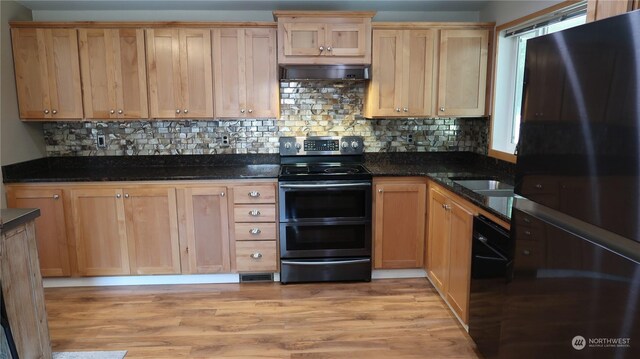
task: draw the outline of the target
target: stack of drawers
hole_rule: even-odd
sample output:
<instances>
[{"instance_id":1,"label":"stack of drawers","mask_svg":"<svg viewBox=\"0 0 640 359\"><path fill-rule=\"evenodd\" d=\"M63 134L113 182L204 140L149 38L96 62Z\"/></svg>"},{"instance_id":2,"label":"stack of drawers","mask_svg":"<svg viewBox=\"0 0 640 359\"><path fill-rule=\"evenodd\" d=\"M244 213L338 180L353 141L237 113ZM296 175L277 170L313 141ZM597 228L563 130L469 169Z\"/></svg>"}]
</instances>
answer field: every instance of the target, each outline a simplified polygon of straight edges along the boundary
<instances>
[{"instance_id":1,"label":"stack of drawers","mask_svg":"<svg viewBox=\"0 0 640 359\"><path fill-rule=\"evenodd\" d=\"M234 222L236 266L238 272L276 272L278 268L278 263L276 233L276 189L275 184L268 184L234 186Z\"/></svg>"}]
</instances>

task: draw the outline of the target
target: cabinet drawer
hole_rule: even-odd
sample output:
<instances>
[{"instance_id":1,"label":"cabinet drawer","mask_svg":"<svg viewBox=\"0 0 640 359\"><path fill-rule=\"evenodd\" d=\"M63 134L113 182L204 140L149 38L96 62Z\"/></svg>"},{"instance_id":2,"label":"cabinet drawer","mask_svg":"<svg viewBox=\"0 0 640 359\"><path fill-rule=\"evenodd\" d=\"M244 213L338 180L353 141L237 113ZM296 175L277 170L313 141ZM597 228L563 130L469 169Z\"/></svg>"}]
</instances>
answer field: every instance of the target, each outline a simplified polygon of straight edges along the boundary
<instances>
[{"instance_id":1,"label":"cabinet drawer","mask_svg":"<svg viewBox=\"0 0 640 359\"><path fill-rule=\"evenodd\" d=\"M235 223L235 239L244 241L249 240L276 240L276 223Z\"/></svg>"},{"instance_id":2,"label":"cabinet drawer","mask_svg":"<svg viewBox=\"0 0 640 359\"><path fill-rule=\"evenodd\" d=\"M514 261L516 270L535 270L545 268L545 247L542 242L529 240L519 240L516 245L516 250L514 256Z\"/></svg>"},{"instance_id":3,"label":"cabinet drawer","mask_svg":"<svg viewBox=\"0 0 640 359\"><path fill-rule=\"evenodd\" d=\"M239 242L236 242L236 264L238 272L273 272L277 271L277 250L276 241L243 241Z\"/></svg>"},{"instance_id":4,"label":"cabinet drawer","mask_svg":"<svg viewBox=\"0 0 640 359\"><path fill-rule=\"evenodd\" d=\"M238 186L234 187L234 204L255 203L275 203L275 187L272 185L257 185L253 186Z\"/></svg>"},{"instance_id":5,"label":"cabinet drawer","mask_svg":"<svg viewBox=\"0 0 640 359\"><path fill-rule=\"evenodd\" d=\"M275 209L275 205L236 205L234 208L234 214L235 222L275 222L275 215L276 211Z\"/></svg>"}]
</instances>

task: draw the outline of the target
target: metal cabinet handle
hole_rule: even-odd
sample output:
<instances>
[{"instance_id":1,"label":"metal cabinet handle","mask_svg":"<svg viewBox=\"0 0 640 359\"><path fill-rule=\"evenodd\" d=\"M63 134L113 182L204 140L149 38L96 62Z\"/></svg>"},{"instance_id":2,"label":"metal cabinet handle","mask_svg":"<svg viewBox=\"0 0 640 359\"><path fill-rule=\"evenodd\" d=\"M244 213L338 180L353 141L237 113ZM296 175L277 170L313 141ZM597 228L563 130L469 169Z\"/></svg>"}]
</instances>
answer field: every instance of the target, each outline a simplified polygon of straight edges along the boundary
<instances>
[{"instance_id":1,"label":"metal cabinet handle","mask_svg":"<svg viewBox=\"0 0 640 359\"><path fill-rule=\"evenodd\" d=\"M125 193L124 197L127 198L129 198L130 197L128 193Z\"/></svg>"},{"instance_id":2,"label":"metal cabinet handle","mask_svg":"<svg viewBox=\"0 0 640 359\"><path fill-rule=\"evenodd\" d=\"M180 114L181 110L180 109L176 109L176 114Z\"/></svg>"},{"instance_id":3,"label":"metal cabinet handle","mask_svg":"<svg viewBox=\"0 0 640 359\"><path fill-rule=\"evenodd\" d=\"M332 47L330 45L328 48L327 46L327 51L332 51Z\"/></svg>"},{"instance_id":4,"label":"metal cabinet handle","mask_svg":"<svg viewBox=\"0 0 640 359\"><path fill-rule=\"evenodd\" d=\"M403 110L404 112L408 112L408 108L406 107L404 107Z\"/></svg>"},{"instance_id":5,"label":"metal cabinet handle","mask_svg":"<svg viewBox=\"0 0 640 359\"><path fill-rule=\"evenodd\" d=\"M57 200L61 197L57 194L54 194L53 197L54 200Z\"/></svg>"},{"instance_id":6,"label":"metal cabinet handle","mask_svg":"<svg viewBox=\"0 0 640 359\"><path fill-rule=\"evenodd\" d=\"M184 109L183 112L183 113L187 114L188 113L188 109Z\"/></svg>"},{"instance_id":7,"label":"metal cabinet handle","mask_svg":"<svg viewBox=\"0 0 640 359\"><path fill-rule=\"evenodd\" d=\"M402 110L399 108L394 109L397 111L395 112L399 112Z\"/></svg>"},{"instance_id":8,"label":"metal cabinet handle","mask_svg":"<svg viewBox=\"0 0 640 359\"><path fill-rule=\"evenodd\" d=\"M46 108L43 112L45 113L43 114L49 114L49 110L47 109Z\"/></svg>"},{"instance_id":9,"label":"metal cabinet handle","mask_svg":"<svg viewBox=\"0 0 640 359\"><path fill-rule=\"evenodd\" d=\"M255 198L260 197L261 193L256 191L252 191L248 193L249 197Z\"/></svg>"},{"instance_id":10,"label":"metal cabinet handle","mask_svg":"<svg viewBox=\"0 0 640 359\"><path fill-rule=\"evenodd\" d=\"M56 111L55 109L50 112L53 114L57 114L57 109Z\"/></svg>"},{"instance_id":11,"label":"metal cabinet handle","mask_svg":"<svg viewBox=\"0 0 640 359\"><path fill-rule=\"evenodd\" d=\"M324 47L322 46L320 46L319 49L320 51L324 51Z\"/></svg>"},{"instance_id":12,"label":"metal cabinet handle","mask_svg":"<svg viewBox=\"0 0 640 359\"><path fill-rule=\"evenodd\" d=\"M119 113L117 114L123 114L123 110L121 109L120 108L117 112Z\"/></svg>"},{"instance_id":13,"label":"metal cabinet handle","mask_svg":"<svg viewBox=\"0 0 640 359\"><path fill-rule=\"evenodd\" d=\"M110 109L110 114L115 114L115 110L113 108L111 111Z\"/></svg>"},{"instance_id":14,"label":"metal cabinet handle","mask_svg":"<svg viewBox=\"0 0 640 359\"><path fill-rule=\"evenodd\" d=\"M245 109L241 109L240 111L241 113L245 113Z\"/></svg>"},{"instance_id":15,"label":"metal cabinet handle","mask_svg":"<svg viewBox=\"0 0 640 359\"><path fill-rule=\"evenodd\" d=\"M535 188L540 189L544 188L543 187L543 185L541 184L537 184L536 183Z\"/></svg>"},{"instance_id":16,"label":"metal cabinet handle","mask_svg":"<svg viewBox=\"0 0 640 359\"><path fill-rule=\"evenodd\" d=\"M528 256L532 253L528 250L523 250L522 254L526 256Z\"/></svg>"},{"instance_id":17,"label":"metal cabinet handle","mask_svg":"<svg viewBox=\"0 0 640 359\"><path fill-rule=\"evenodd\" d=\"M255 259L256 260L262 258L263 255L259 252L254 252L256 253L252 253L250 256L251 259Z\"/></svg>"},{"instance_id":18,"label":"metal cabinet handle","mask_svg":"<svg viewBox=\"0 0 640 359\"><path fill-rule=\"evenodd\" d=\"M262 213L260 211L256 210L252 210L247 213L251 216L258 216Z\"/></svg>"},{"instance_id":19,"label":"metal cabinet handle","mask_svg":"<svg viewBox=\"0 0 640 359\"><path fill-rule=\"evenodd\" d=\"M252 113L253 111L254 110L250 109L249 108L248 113Z\"/></svg>"},{"instance_id":20,"label":"metal cabinet handle","mask_svg":"<svg viewBox=\"0 0 640 359\"><path fill-rule=\"evenodd\" d=\"M531 223L531 219L527 217L526 217L522 219L524 220L523 221L526 223Z\"/></svg>"},{"instance_id":21,"label":"metal cabinet handle","mask_svg":"<svg viewBox=\"0 0 640 359\"><path fill-rule=\"evenodd\" d=\"M119 193L117 193L115 197L119 199L120 197L121 199L121 194Z\"/></svg>"},{"instance_id":22,"label":"metal cabinet handle","mask_svg":"<svg viewBox=\"0 0 640 359\"><path fill-rule=\"evenodd\" d=\"M225 195L225 192L221 192L220 195L222 197L226 196Z\"/></svg>"},{"instance_id":23,"label":"metal cabinet handle","mask_svg":"<svg viewBox=\"0 0 640 359\"><path fill-rule=\"evenodd\" d=\"M249 230L249 233L253 235L257 235L261 233L261 230L258 228L253 228Z\"/></svg>"},{"instance_id":24,"label":"metal cabinet handle","mask_svg":"<svg viewBox=\"0 0 640 359\"><path fill-rule=\"evenodd\" d=\"M445 107L440 107L439 111L440 110L442 112L446 111L445 110Z\"/></svg>"},{"instance_id":25,"label":"metal cabinet handle","mask_svg":"<svg viewBox=\"0 0 640 359\"><path fill-rule=\"evenodd\" d=\"M528 230L524 232L526 234L524 235L530 236L531 235L531 231L528 231Z\"/></svg>"}]
</instances>

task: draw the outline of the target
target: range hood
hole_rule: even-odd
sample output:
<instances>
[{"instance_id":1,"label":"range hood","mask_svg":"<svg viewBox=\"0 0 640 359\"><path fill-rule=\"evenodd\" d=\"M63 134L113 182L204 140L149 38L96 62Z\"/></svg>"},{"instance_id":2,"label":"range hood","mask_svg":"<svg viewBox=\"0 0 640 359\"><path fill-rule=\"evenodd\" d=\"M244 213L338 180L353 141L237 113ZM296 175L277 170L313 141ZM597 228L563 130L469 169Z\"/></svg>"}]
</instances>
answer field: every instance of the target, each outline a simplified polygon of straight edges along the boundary
<instances>
[{"instance_id":1,"label":"range hood","mask_svg":"<svg viewBox=\"0 0 640 359\"><path fill-rule=\"evenodd\" d=\"M357 81L361 81L368 80L370 76L370 69L369 65L281 65L280 70L280 81L299 80L331 80L340 81L344 80Z\"/></svg>"}]
</instances>

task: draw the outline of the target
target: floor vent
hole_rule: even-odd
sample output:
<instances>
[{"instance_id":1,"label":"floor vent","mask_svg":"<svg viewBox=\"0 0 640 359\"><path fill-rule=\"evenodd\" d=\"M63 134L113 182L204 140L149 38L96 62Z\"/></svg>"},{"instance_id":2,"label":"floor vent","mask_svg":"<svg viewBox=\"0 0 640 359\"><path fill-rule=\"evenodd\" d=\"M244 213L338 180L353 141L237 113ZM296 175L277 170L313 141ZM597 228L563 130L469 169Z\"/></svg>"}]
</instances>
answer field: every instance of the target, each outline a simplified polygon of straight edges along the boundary
<instances>
[{"instance_id":1,"label":"floor vent","mask_svg":"<svg viewBox=\"0 0 640 359\"><path fill-rule=\"evenodd\" d=\"M240 281L241 283L246 282L273 282L273 274L271 273L256 273L252 274L240 274Z\"/></svg>"}]
</instances>

